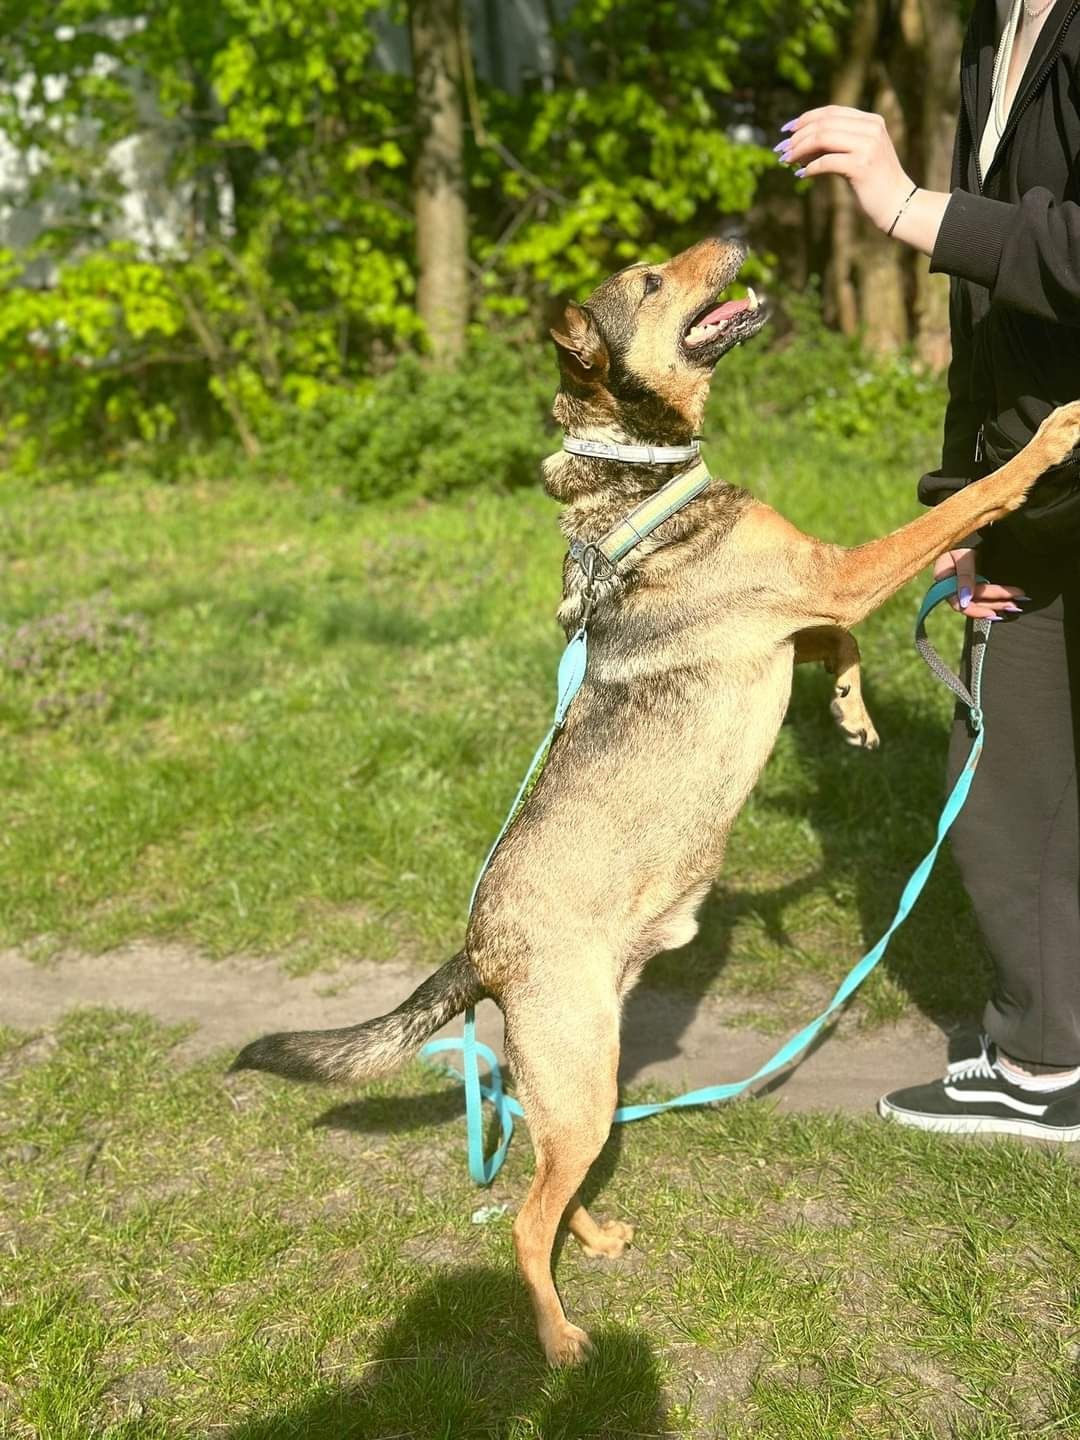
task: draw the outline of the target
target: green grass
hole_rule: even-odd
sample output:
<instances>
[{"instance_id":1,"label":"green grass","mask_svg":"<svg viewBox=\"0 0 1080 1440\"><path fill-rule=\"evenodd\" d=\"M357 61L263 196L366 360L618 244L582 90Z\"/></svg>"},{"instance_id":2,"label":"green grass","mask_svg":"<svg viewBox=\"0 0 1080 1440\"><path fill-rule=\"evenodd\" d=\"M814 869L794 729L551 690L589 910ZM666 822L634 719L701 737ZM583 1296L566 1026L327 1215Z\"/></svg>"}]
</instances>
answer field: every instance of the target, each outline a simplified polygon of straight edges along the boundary
<instances>
[{"instance_id":1,"label":"green grass","mask_svg":"<svg viewBox=\"0 0 1080 1440\"><path fill-rule=\"evenodd\" d=\"M532 1167L523 1137L489 1195L473 1189L465 1173L460 1089L417 1067L359 1097L222 1074L219 1063L177 1064L174 1035L139 1017L89 1010L69 1016L54 1034L0 1038L0 1433L14 1440L161 1440L211 1435L236 1440L350 1440L678 1436L807 1440L1006 1440L1076 1433L1080 1420L1076 1359L1080 1334L1080 1191L1075 1168L1060 1150L952 1142L870 1122L779 1117L759 1102L621 1127L597 1164L587 1192L596 1212L638 1222L636 1248L617 1264L589 1261L568 1241L559 1258L559 1284L570 1311L597 1339L594 1362L569 1376L545 1370L510 1258L509 1227ZM485 1225L471 1224L472 1209L487 1202L509 1205L508 1216Z\"/></svg>"},{"instance_id":2,"label":"green grass","mask_svg":"<svg viewBox=\"0 0 1080 1440\"><path fill-rule=\"evenodd\" d=\"M66 946L98 951L139 936L181 939L212 953L273 952L295 970L358 954L440 960L458 945L471 881L550 711L560 638L554 623L562 548L554 505L537 492L401 506L367 506L282 483L160 485L133 479L102 486L8 491L1 521L7 566L0 575L0 719L9 735L0 757L5 822L0 829L0 941L47 956ZM790 716L768 769L736 828L725 871L695 945L652 966L652 980L725 995L755 1023L783 1025L824 992L885 926L907 874L928 843L940 803L948 699L915 658L909 635L917 593L911 588L861 628L870 703L885 743L877 756L850 753L832 730L824 675L799 672ZM913 479L932 457L933 434L828 439L794 415L754 412L745 389L718 392L709 451L716 472L749 485L797 522L828 539L855 540L882 532L914 514ZM986 985L980 949L957 878L946 862L861 1003L865 1020L894 1019L912 1003L933 1014L970 1012Z\"/></svg>"}]
</instances>

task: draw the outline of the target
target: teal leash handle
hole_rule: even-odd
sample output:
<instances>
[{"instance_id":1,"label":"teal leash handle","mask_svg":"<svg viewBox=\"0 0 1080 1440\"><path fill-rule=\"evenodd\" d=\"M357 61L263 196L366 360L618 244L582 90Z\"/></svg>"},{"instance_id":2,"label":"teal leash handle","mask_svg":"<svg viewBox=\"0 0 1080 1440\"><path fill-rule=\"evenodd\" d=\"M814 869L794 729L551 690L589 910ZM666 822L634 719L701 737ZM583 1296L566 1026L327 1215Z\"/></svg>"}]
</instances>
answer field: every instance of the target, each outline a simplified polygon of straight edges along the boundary
<instances>
[{"instance_id":1,"label":"teal leash handle","mask_svg":"<svg viewBox=\"0 0 1080 1440\"><path fill-rule=\"evenodd\" d=\"M929 614L958 589L956 579L944 579L932 585L921 606L915 625L915 642L921 657L968 708L973 736L970 753L940 815L934 843L916 867L905 886L892 921L877 943L859 960L839 986L827 1007L793 1036L751 1076L743 1080L700 1088L663 1102L623 1106L615 1110L611 1123L628 1123L676 1109L700 1106L734 1098L791 1063L817 1036L880 962L892 937L907 918L924 889L949 830L965 804L983 749L985 737L981 704L981 674L991 622L975 620L973 628L970 692L941 659L926 637L925 623ZM520 1103L505 1093L498 1059L490 1047L476 1040L474 1007L465 1012L463 1037L430 1042L419 1052L423 1058L460 1050L465 1071L444 1067L465 1085L469 1173L477 1185L491 1185L504 1162L516 1119L525 1117ZM531 763L509 813L479 873L470 902L470 913L487 865L514 818L584 678L587 660L587 640L583 629L571 639L560 662L555 720ZM485 1158L483 1136L483 1101L492 1104L502 1134L491 1158ZM482 1059L488 1070L487 1083L480 1079L479 1063Z\"/></svg>"}]
</instances>

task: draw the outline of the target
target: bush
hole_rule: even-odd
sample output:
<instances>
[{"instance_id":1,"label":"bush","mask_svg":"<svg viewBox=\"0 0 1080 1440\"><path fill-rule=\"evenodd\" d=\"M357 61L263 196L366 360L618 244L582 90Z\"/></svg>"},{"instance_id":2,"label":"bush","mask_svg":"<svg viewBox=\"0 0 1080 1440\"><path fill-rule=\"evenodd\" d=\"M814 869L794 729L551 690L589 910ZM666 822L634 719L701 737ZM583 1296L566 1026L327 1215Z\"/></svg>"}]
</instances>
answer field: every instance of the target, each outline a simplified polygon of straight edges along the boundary
<instances>
[{"instance_id":1,"label":"bush","mask_svg":"<svg viewBox=\"0 0 1080 1440\"><path fill-rule=\"evenodd\" d=\"M536 482L538 461L555 442L549 415L557 384L557 371L548 347L487 338L475 341L460 365L450 372L430 369L413 356L404 356L388 373L356 390L325 390L310 407L285 409L254 467L297 482L337 488L361 500L433 497L467 489L504 490Z\"/></svg>"},{"instance_id":2,"label":"bush","mask_svg":"<svg viewBox=\"0 0 1080 1440\"><path fill-rule=\"evenodd\" d=\"M435 370L408 354L380 376L349 386L313 385L301 402L282 403L264 414L259 457L250 460L231 436L201 447L147 443L130 449L114 468L96 471L97 484L139 467L169 480L228 479L238 474L342 493L362 501L431 498L469 490L504 491L538 484L538 463L559 444L550 413L559 378L550 345L529 334L475 335L461 364L448 371ZM784 297L781 313L761 338L725 357L717 371L704 427L705 435L735 447L760 445L767 427L771 454L786 445L797 449L812 440L851 460L882 461L939 433L944 407L942 377L920 371L908 356L870 357L859 344L824 327L814 297ZM70 475L76 467L67 462L54 476Z\"/></svg>"},{"instance_id":3,"label":"bush","mask_svg":"<svg viewBox=\"0 0 1080 1440\"><path fill-rule=\"evenodd\" d=\"M793 445L808 433L837 443L854 442L869 454L940 432L945 400L943 377L919 367L905 351L892 357L871 356L858 341L825 327L816 295L785 295L780 323L789 322L789 331L768 344L768 334L723 360L711 396L706 432L752 429L764 420L783 420L789 425Z\"/></svg>"}]
</instances>

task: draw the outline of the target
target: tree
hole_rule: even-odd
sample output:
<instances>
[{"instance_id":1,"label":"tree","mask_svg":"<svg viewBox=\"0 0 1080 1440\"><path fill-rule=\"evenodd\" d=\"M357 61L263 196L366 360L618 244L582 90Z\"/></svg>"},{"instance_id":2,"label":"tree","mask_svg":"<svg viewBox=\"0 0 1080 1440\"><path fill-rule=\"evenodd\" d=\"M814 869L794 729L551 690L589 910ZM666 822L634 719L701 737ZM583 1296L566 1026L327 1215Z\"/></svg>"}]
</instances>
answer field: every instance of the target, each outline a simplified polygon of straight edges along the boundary
<instances>
[{"instance_id":1,"label":"tree","mask_svg":"<svg viewBox=\"0 0 1080 1440\"><path fill-rule=\"evenodd\" d=\"M414 173L414 205L416 225L417 305L436 363L445 364L459 356L464 346L469 301L467 185L464 156L464 129L461 94L463 29L458 0L410 0L409 12L413 67L417 140Z\"/></svg>"},{"instance_id":2,"label":"tree","mask_svg":"<svg viewBox=\"0 0 1080 1440\"><path fill-rule=\"evenodd\" d=\"M958 74L963 31L958 6L938 0L855 0L851 22L831 78L829 97L832 103L873 110L884 116L899 153L912 175L930 189L948 189L952 135L959 103ZM864 221L846 183L836 177L830 181L830 255L825 283L830 317L846 334L862 333L873 350L887 352L912 342L926 364L939 369L948 359L948 279L928 274L925 259L895 244Z\"/></svg>"}]
</instances>

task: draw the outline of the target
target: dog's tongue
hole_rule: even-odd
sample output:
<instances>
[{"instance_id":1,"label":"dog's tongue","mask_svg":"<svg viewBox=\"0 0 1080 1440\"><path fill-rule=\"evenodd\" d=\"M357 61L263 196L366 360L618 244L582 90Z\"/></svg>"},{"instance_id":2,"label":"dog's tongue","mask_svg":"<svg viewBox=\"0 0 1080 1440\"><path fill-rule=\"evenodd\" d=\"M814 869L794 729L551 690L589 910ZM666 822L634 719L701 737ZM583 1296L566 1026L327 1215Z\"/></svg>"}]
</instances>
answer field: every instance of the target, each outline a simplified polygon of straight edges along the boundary
<instances>
[{"instance_id":1,"label":"dog's tongue","mask_svg":"<svg viewBox=\"0 0 1080 1440\"><path fill-rule=\"evenodd\" d=\"M721 324L729 320L739 313L751 307L748 299L738 299L725 302L697 321L697 326Z\"/></svg>"}]
</instances>

